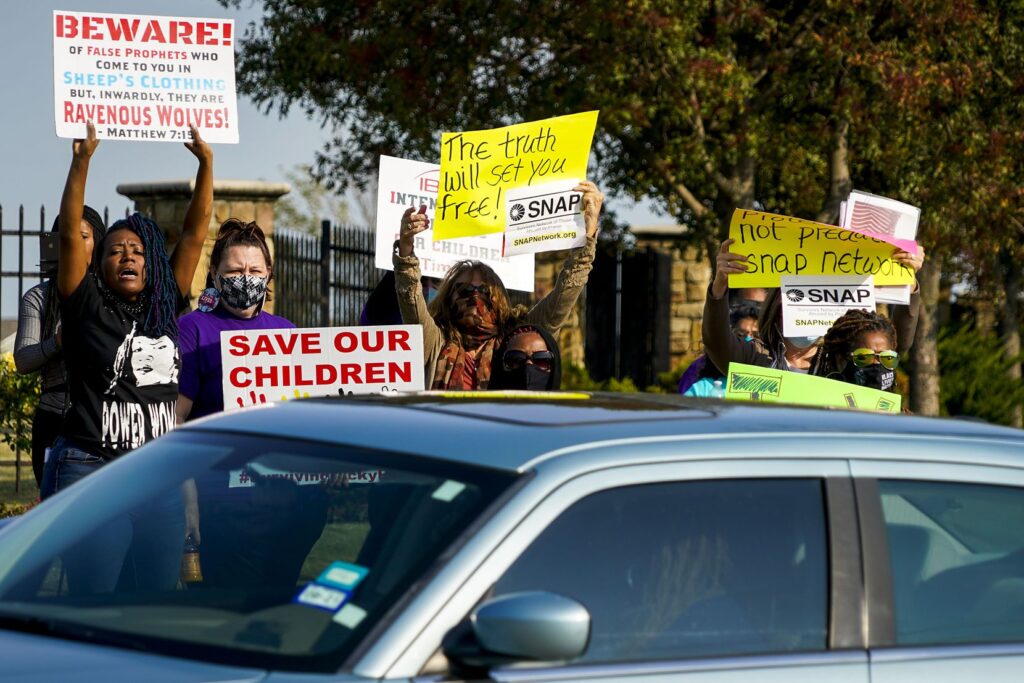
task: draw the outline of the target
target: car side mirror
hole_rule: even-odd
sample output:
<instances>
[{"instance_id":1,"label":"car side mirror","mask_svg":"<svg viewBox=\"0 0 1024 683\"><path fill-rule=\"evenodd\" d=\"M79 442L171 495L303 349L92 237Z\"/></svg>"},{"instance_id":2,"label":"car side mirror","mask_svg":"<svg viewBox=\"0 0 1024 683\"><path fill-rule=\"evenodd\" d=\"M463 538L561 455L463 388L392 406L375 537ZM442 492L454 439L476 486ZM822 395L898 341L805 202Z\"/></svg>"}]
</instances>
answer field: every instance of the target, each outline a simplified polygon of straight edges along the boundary
<instances>
[{"instance_id":1,"label":"car side mirror","mask_svg":"<svg viewBox=\"0 0 1024 683\"><path fill-rule=\"evenodd\" d=\"M454 630L446 640L444 651L450 662L469 669L485 669L518 661L561 661L575 659L585 652L589 641L591 622L590 614L583 605L567 597L543 591L530 591L510 594L487 601L474 610L466 624Z\"/></svg>"}]
</instances>

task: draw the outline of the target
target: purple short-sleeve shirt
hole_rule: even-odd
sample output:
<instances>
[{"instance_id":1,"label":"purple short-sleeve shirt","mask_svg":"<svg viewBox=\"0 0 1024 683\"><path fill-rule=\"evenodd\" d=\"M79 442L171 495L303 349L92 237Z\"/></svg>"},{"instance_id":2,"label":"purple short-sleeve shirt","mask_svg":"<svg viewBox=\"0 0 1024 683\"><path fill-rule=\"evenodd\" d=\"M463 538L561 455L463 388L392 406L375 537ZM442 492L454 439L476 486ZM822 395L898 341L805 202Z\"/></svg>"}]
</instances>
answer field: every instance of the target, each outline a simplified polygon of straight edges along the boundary
<instances>
[{"instance_id":1,"label":"purple short-sleeve shirt","mask_svg":"<svg viewBox=\"0 0 1024 683\"><path fill-rule=\"evenodd\" d=\"M178 389L180 393L193 401L193 406L188 419L195 419L224 410L223 397L220 333L224 331L294 328L294 324L284 318L261 311L255 317L248 319L238 318L220 306L209 312L194 311L179 319L179 341L182 363Z\"/></svg>"}]
</instances>

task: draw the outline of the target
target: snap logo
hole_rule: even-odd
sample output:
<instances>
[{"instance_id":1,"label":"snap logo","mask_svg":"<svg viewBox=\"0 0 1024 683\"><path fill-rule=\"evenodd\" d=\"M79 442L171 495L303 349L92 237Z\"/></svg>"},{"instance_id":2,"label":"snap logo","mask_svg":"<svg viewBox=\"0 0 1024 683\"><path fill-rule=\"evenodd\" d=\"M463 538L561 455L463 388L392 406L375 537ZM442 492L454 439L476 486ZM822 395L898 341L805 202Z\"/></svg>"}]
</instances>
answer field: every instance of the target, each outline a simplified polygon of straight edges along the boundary
<instances>
[{"instance_id":1,"label":"snap logo","mask_svg":"<svg viewBox=\"0 0 1024 683\"><path fill-rule=\"evenodd\" d=\"M798 289L791 289L786 292L787 299L792 302L797 303L801 301L806 297L803 291Z\"/></svg>"},{"instance_id":2,"label":"snap logo","mask_svg":"<svg viewBox=\"0 0 1024 683\"><path fill-rule=\"evenodd\" d=\"M526 212L525 208L521 203L516 203L511 206L509 211L509 215L510 219L514 222L521 220L524 216Z\"/></svg>"}]
</instances>

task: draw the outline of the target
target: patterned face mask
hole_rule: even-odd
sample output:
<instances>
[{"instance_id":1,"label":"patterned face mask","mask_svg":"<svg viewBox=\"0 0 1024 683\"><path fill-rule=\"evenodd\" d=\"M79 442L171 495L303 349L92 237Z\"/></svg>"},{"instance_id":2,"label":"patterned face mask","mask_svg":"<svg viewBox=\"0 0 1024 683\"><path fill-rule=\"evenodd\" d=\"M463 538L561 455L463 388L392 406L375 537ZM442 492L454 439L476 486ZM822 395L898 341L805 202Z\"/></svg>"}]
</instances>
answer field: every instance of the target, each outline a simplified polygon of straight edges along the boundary
<instances>
[{"instance_id":1,"label":"patterned face mask","mask_svg":"<svg viewBox=\"0 0 1024 683\"><path fill-rule=\"evenodd\" d=\"M250 275L240 275L232 277L222 277L220 291L222 300L227 304L235 309L244 310L262 303L267 292L268 278Z\"/></svg>"}]
</instances>

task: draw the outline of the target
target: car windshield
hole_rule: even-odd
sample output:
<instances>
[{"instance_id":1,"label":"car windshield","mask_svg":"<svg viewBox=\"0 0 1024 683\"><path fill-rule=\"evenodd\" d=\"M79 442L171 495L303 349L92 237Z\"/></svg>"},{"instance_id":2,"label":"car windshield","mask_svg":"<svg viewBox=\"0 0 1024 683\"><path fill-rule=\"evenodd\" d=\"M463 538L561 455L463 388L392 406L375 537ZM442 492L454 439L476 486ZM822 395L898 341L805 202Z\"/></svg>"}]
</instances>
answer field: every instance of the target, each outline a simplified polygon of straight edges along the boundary
<instances>
[{"instance_id":1,"label":"car windshield","mask_svg":"<svg viewBox=\"0 0 1024 683\"><path fill-rule=\"evenodd\" d=\"M432 459L325 444L182 430L171 434L101 469L0 531L0 628L31 624L33 630L71 637L86 632L89 640L198 659L264 668L336 671L397 600L425 578L439 557L513 480L509 474Z\"/></svg>"}]
</instances>

